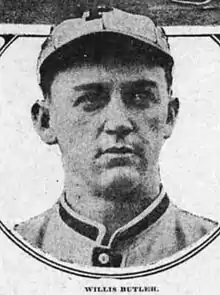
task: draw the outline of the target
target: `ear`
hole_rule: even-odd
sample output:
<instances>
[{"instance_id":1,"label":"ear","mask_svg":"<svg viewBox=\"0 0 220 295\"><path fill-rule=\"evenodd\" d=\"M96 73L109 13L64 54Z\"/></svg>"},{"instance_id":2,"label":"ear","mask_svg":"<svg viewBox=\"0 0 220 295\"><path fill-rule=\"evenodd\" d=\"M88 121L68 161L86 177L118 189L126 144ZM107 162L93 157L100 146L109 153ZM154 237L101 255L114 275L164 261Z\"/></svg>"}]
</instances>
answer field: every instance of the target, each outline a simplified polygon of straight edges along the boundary
<instances>
[{"instance_id":1,"label":"ear","mask_svg":"<svg viewBox=\"0 0 220 295\"><path fill-rule=\"evenodd\" d=\"M32 106L31 111L31 115L34 127L36 131L42 140L46 143L50 145L58 143L57 142L57 140L56 135L54 130L50 124L50 117L49 106L47 102L45 101L38 101Z\"/></svg>"},{"instance_id":2,"label":"ear","mask_svg":"<svg viewBox=\"0 0 220 295\"><path fill-rule=\"evenodd\" d=\"M167 117L166 126L164 136L165 139L169 138L171 135L176 122L177 117L179 112L179 105L180 107L179 99L176 97L174 97L170 96L170 100L168 104L168 108Z\"/></svg>"}]
</instances>

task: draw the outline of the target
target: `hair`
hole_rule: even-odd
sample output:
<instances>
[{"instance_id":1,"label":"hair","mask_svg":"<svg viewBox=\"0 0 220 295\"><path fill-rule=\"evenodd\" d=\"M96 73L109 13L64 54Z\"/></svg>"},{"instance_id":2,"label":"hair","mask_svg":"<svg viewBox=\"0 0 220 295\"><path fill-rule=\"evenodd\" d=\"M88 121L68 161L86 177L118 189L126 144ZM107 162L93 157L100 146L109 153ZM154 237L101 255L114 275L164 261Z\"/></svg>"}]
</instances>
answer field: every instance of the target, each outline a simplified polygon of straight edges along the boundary
<instances>
[{"instance_id":1,"label":"hair","mask_svg":"<svg viewBox=\"0 0 220 295\"><path fill-rule=\"evenodd\" d=\"M160 50L128 36L123 36L119 34L109 32L106 39L106 33L97 33L82 37L71 42L58 49L57 51L53 53L45 60L40 69L40 86L45 98L50 97L50 91L52 82L56 74L72 67L85 64L102 64L109 57L118 60L123 64L134 63L138 60L141 63L151 66L159 66L163 68L165 72L165 76L167 83L168 92L171 88L173 79L172 71L173 67L173 60Z\"/></svg>"}]
</instances>

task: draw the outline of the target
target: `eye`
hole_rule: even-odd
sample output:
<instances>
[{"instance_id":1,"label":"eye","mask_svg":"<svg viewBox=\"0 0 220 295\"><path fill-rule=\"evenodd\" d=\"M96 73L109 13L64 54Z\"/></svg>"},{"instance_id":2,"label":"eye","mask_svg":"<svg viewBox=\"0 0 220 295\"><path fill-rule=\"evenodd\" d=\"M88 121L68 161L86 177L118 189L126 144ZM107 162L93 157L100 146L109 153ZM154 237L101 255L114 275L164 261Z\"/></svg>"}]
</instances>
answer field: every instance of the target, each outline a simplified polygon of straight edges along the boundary
<instances>
[{"instance_id":1,"label":"eye","mask_svg":"<svg viewBox=\"0 0 220 295\"><path fill-rule=\"evenodd\" d=\"M159 99L155 89L147 88L143 88L145 89L133 89L129 94L127 97L127 104L128 102L129 106L139 108L149 108L153 106L155 104L159 102Z\"/></svg>"},{"instance_id":2,"label":"eye","mask_svg":"<svg viewBox=\"0 0 220 295\"><path fill-rule=\"evenodd\" d=\"M74 106L81 105L84 111L88 112L92 112L102 108L107 104L108 100L108 95L104 92L90 91L91 92L87 92L80 96L79 96L77 100L75 101Z\"/></svg>"}]
</instances>

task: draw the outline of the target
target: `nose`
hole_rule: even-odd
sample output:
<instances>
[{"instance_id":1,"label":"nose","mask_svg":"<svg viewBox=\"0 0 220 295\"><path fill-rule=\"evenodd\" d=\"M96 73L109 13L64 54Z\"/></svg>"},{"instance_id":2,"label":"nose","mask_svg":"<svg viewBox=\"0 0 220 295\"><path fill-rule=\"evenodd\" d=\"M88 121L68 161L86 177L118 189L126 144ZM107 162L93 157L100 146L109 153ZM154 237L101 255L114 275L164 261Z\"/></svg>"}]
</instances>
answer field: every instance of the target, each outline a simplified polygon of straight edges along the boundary
<instances>
[{"instance_id":1,"label":"nose","mask_svg":"<svg viewBox=\"0 0 220 295\"><path fill-rule=\"evenodd\" d=\"M110 135L117 135L115 136L120 137L124 138L125 137L134 130L134 124L130 117L129 116L129 112L123 102L121 98L121 94L116 92L111 95L111 97L110 101L107 107L106 114L104 129L105 132Z\"/></svg>"}]
</instances>

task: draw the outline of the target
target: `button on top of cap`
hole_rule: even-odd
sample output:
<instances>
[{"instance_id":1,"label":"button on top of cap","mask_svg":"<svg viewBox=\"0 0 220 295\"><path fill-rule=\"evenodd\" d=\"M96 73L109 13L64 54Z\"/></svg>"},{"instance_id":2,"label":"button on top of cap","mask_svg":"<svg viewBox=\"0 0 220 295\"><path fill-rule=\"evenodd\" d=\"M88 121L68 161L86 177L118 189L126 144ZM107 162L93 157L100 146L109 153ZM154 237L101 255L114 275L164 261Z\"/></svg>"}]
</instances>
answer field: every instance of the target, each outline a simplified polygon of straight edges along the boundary
<instances>
[{"instance_id":1,"label":"button on top of cap","mask_svg":"<svg viewBox=\"0 0 220 295\"><path fill-rule=\"evenodd\" d=\"M104 4L100 5L99 5L92 8L85 12L86 15L85 20L88 21L93 20L98 18L102 18L102 15L105 11L105 13L113 10L113 9L110 5Z\"/></svg>"}]
</instances>

